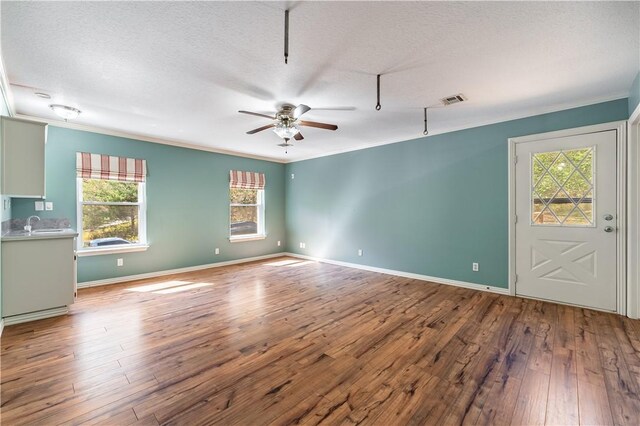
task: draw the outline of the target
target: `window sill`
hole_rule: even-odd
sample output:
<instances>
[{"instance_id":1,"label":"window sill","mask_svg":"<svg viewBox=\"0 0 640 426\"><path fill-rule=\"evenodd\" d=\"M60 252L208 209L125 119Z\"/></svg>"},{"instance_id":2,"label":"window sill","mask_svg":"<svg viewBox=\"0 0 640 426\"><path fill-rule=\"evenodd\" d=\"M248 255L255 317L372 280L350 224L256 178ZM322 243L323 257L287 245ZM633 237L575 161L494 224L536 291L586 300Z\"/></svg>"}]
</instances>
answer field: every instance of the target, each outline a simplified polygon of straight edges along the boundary
<instances>
[{"instance_id":1,"label":"window sill","mask_svg":"<svg viewBox=\"0 0 640 426\"><path fill-rule=\"evenodd\" d=\"M77 251L77 256L80 257L100 255L109 254L146 251L149 247L149 245L134 245L130 246L97 248L81 249Z\"/></svg>"},{"instance_id":2,"label":"window sill","mask_svg":"<svg viewBox=\"0 0 640 426\"><path fill-rule=\"evenodd\" d=\"M239 236L231 237L229 238L230 242L234 243L239 242L253 241L262 240L266 239L266 235L249 235L247 236Z\"/></svg>"}]
</instances>

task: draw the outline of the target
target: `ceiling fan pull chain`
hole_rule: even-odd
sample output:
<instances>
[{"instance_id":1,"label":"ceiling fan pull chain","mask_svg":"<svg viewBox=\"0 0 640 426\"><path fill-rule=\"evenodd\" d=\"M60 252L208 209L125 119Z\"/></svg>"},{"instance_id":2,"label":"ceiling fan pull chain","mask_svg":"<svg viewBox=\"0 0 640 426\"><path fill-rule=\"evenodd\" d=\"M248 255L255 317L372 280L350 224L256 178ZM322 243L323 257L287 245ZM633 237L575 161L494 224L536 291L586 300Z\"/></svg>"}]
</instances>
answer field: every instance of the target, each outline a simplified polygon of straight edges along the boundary
<instances>
[{"instance_id":1,"label":"ceiling fan pull chain","mask_svg":"<svg viewBox=\"0 0 640 426\"><path fill-rule=\"evenodd\" d=\"M380 98L380 80L381 76L379 73L377 76L377 103L375 109L379 111L381 109Z\"/></svg>"},{"instance_id":2,"label":"ceiling fan pull chain","mask_svg":"<svg viewBox=\"0 0 640 426\"><path fill-rule=\"evenodd\" d=\"M427 113L428 107L425 107L424 110L424 128L423 135L425 135L425 136L429 134L428 129L428 117Z\"/></svg>"},{"instance_id":3,"label":"ceiling fan pull chain","mask_svg":"<svg viewBox=\"0 0 640 426\"><path fill-rule=\"evenodd\" d=\"M288 50L289 38L289 10L285 10L285 20L284 41L284 52L285 64L288 64L288 58L289 54Z\"/></svg>"}]
</instances>

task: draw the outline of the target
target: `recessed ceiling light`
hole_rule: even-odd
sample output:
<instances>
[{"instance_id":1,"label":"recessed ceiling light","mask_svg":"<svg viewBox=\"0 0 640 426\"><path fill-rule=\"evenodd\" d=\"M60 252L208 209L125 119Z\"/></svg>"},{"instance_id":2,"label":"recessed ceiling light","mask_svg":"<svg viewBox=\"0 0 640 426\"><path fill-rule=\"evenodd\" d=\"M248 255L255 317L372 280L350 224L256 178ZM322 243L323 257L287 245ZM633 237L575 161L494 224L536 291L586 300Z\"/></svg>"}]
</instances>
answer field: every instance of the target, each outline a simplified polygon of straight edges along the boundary
<instances>
[{"instance_id":1,"label":"recessed ceiling light","mask_svg":"<svg viewBox=\"0 0 640 426\"><path fill-rule=\"evenodd\" d=\"M49 99L52 97L49 94L41 92L35 92L34 94L39 97L45 99Z\"/></svg>"},{"instance_id":2,"label":"recessed ceiling light","mask_svg":"<svg viewBox=\"0 0 640 426\"><path fill-rule=\"evenodd\" d=\"M66 121L70 119L74 119L82 112L78 109L73 107L57 104L53 104L49 106L55 113Z\"/></svg>"}]
</instances>

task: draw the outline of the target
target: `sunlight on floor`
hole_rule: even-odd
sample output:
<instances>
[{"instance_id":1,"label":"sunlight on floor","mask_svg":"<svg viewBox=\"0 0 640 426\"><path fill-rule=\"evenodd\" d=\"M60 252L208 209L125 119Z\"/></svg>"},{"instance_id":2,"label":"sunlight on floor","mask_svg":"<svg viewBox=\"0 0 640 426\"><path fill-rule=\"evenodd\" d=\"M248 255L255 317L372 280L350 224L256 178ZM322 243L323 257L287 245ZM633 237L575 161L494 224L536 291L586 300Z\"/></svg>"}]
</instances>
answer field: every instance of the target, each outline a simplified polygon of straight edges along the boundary
<instances>
[{"instance_id":1,"label":"sunlight on floor","mask_svg":"<svg viewBox=\"0 0 640 426\"><path fill-rule=\"evenodd\" d=\"M127 289L127 291L138 292L150 292L158 294L170 294L213 285L212 283L194 283L190 281L170 281L166 282L135 287Z\"/></svg>"},{"instance_id":2,"label":"sunlight on floor","mask_svg":"<svg viewBox=\"0 0 640 426\"><path fill-rule=\"evenodd\" d=\"M164 290L154 291L154 293L161 294L170 294L179 292L184 291L192 290L193 289L205 287L214 285L211 283L193 283L185 285L182 286L169 288Z\"/></svg>"},{"instance_id":3,"label":"sunlight on floor","mask_svg":"<svg viewBox=\"0 0 640 426\"><path fill-rule=\"evenodd\" d=\"M308 260L284 260L280 261L267 263L264 264L267 266L279 266L296 267L311 264L316 262Z\"/></svg>"}]
</instances>

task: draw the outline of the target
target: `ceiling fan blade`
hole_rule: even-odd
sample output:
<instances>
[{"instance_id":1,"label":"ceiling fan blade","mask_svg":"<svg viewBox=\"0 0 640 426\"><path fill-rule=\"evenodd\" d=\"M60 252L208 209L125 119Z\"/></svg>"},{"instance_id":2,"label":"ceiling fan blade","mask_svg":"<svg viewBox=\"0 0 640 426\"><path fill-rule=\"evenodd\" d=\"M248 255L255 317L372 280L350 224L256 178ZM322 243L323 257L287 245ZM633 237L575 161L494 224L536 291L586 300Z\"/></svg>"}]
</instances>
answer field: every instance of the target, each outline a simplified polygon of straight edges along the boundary
<instances>
[{"instance_id":1,"label":"ceiling fan blade","mask_svg":"<svg viewBox=\"0 0 640 426\"><path fill-rule=\"evenodd\" d=\"M294 134L294 139L298 141L303 140L304 138L300 132L298 132L295 136Z\"/></svg>"},{"instance_id":2,"label":"ceiling fan blade","mask_svg":"<svg viewBox=\"0 0 640 426\"><path fill-rule=\"evenodd\" d=\"M311 109L309 106L303 104L299 104L294 110L292 115L294 119L296 119L303 115L303 114L307 112Z\"/></svg>"},{"instance_id":3,"label":"ceiling fan blade","mask_svg":"<svg viewBox=\"0 0 640 426\"><path fill-rule=\"evenodd\" d=\"M247 132L245 133L250 134L254 134L261 131L271 128L275 126L274 124L268 124L270 125L263 126L259 128L254 129Z\"/></svg>"},{"instance_id":4,"label":"ceiling fan blade","mask_svg":"<svg viewBox=\"0 0 640 426\"><path fill-rule=\"evenodd\" d=\"M248 111L240 110L241 111L237 111L240 113L257 116L266 118L271 119L275 119L275 117L259 113L252 112Z\"/></svg>"},{"instance_id":5,"label":"ceiling fan blade","mask_svg":"<svg viewBox=\"0 0 640 426\"><path fill-rule=\"evenodd\" d=\"M308 121L300 121L299 124L303 126L313 127L325 129L330 130L337 130L338 126L336 125L323 123Z\"/></svg>"}]
</instances>

